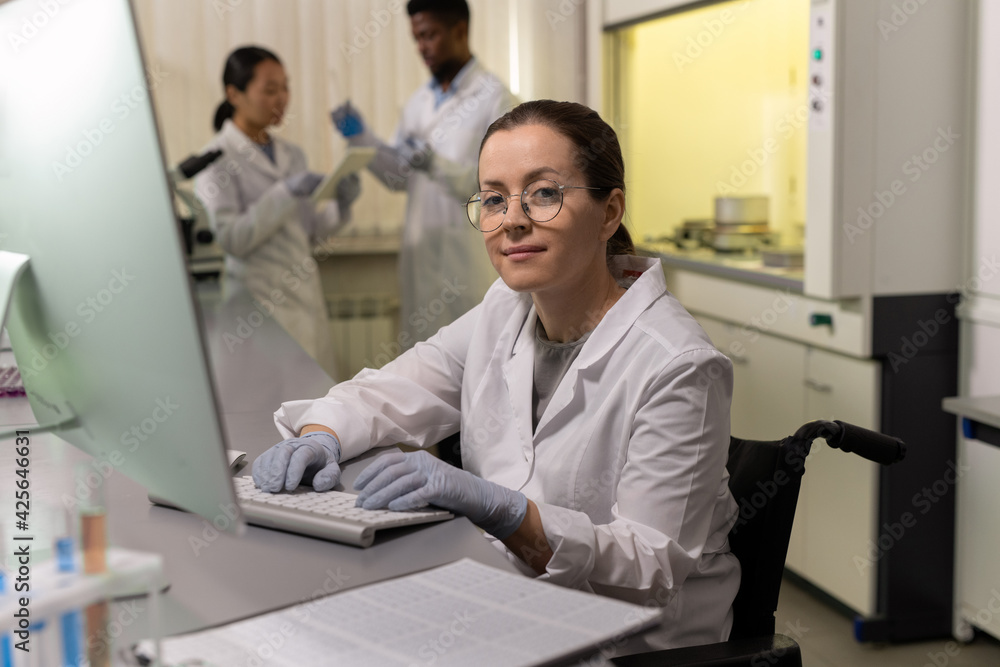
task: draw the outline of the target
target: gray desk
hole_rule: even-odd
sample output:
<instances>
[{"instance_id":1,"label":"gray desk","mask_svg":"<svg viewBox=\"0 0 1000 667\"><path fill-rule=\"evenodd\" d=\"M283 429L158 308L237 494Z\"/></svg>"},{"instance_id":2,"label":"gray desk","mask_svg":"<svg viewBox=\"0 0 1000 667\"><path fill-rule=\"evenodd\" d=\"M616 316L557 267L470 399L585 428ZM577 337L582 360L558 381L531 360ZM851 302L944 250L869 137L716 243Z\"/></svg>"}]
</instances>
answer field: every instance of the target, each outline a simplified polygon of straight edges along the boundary
<instances>
[{"instance_id":1,"label":"gray desk","mask_svg":"<svg viewBox=\"0 0 1000 667\"><path fill-rule=\"evenodd\" d=\"M109 540L115 546L163 554L169 589L161 599L160 628L165 635L235 620L333 592L417 571L465 557L513 571L507 560L488 543L468 520L462 517L429 526L389 531L377 538L374 546L363 549L251 526L239 537L217 532L201 517L149 504L144 488L118 472L112 474L105 487L109 514ZM330 386L330 379L272 318L266 318L238 345L228 337L255 309L251 302L220 303L217 294L203 288L198 296L202 305L204 331L221 406L224 427L230 447L248 452L248 462L279 440L271 415L282 400L322 396ZM0 401L0 424L24 424L32 422L26 399L4 399ZM139 601L142 612L124 628L123 641L150 635L148 606ZM345 465L345 480L351 481L366 463L358 461ZM47 443L58 450L54 436L33 436L35 451ZM68 446L67 458L85 460L88 456ZM13 454L4 448L4 459Z\"/></svg>"}]
</instances>

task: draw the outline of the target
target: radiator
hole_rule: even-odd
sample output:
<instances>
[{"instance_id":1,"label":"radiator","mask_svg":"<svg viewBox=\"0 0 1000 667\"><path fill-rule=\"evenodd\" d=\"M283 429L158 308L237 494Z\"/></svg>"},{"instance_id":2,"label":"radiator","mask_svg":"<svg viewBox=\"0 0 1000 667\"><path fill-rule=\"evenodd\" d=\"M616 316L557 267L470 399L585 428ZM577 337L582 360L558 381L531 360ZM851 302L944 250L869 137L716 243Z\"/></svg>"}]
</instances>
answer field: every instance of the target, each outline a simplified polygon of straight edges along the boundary
<instances>
[{"instance_id":1,"label":"radiator","mask_svg":"<svg viewBox=\"0 0 1000 667\"><path fill-rule=\"evenodd\" d=\"M397 323L399 306L396 296L384 294L361 294L328 297L327 302L329 316L330 334L333 341L336 358L337 381L349 379L365 367L379 368L399 354Z\"/></svg>"}]
</instances>

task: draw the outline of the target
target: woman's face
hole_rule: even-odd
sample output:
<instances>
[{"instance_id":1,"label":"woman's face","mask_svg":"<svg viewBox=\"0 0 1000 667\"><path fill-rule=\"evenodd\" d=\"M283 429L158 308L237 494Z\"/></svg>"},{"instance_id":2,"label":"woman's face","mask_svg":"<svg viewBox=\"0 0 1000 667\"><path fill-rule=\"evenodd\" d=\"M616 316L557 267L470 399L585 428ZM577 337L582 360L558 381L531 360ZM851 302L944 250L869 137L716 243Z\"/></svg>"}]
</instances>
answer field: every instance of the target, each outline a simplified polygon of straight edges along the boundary
<instances>
[{"instance_id":1,"label":"woman's face","mask_svg":"<svg viewBox=\"0 0 1000 667\"><path fill-rule=\"evenodd\" d=\"M554 218L546 222L533 222L523 211L516 196L509 200L503 223L498 229L483 235L493 265L507 285L515 291L570 296L586 290L606 273L606 243L617 228L624 211L624 198L621 190L595 193L601 196L595 200L590 191L566 188L563 192L563 206ZM480 189L498 192L503 195L520 195L528 184L541 179L552 180L561 185L587 186L583 173L574 164L575 148L569 139L549 127L541 125L527 125L493 134L483 147L479 161Z\"/></svg>"},{"instance_id":2,"label":"woman's face","mask_svg":"<svg viewBox=\"0 0 1000 667\"><path fill-rule=\"evenodd\" d=\"M245 91L239 91L233 86L227 86L228 98L235 108L237 114L250 125L263 128L279 124L283 117L289 98L288 82L283 66L271 59L258 62L254 69L254 75Z\"/></svg>"}]
</instances>

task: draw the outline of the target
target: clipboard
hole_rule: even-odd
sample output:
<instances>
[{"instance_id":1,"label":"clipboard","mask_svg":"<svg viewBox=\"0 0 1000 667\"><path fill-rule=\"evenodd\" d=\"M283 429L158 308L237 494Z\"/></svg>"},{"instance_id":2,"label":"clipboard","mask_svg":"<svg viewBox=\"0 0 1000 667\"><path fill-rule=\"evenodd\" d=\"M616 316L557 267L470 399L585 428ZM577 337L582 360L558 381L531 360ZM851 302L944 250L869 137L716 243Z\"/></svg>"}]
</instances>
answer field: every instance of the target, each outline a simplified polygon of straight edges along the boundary
<instances>
[{"instance_id":1,"label":"clipboard","mask_svg":"<svg viewBox=\"0 0 1000 667\"><path fill-rule=\"evenodd\" d=\"M334 198L336 194L336 187L341 179L366 167L374 158L377 149L373 147L350 147L336 169L324 178L320 185L315 189L311 196L312 203L318 203L326 199Z\"/></svg>"}]
</instances>

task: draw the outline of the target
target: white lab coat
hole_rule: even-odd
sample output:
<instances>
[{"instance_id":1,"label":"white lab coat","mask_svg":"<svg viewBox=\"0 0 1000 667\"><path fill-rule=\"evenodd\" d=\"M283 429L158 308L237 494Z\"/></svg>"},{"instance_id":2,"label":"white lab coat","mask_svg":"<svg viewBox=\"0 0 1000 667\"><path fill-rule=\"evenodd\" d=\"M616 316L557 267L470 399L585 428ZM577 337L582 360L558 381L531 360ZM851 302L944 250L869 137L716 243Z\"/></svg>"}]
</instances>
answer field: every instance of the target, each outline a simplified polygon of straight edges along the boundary
<instances>
[{"instance_id":1,"label":"white lab coat","mask_svg":"<svg viewBox=\"0 0 1000 667\"><path fill-rule=\"evenodd\" d=\"M517 103L497 76L487 72L473 57L456 78L454 94L435 108L435 94L429 85L423 86L409 98L389 146L382 147L368 169L393 190L407 190L408 196L399 259L400 319L400 343L404 349L429 337L442 326L452 322L480 302L497 275L489 260L481 233L472 228L463 206L478 189L478 157L480 144L490 124ZM394 150L409 136L419 137L433 149L434 157L430 171L415 170L400 162Z\"/></svg>"},{"instance_id":2,"label":"white lab coat","mask_svg":"<svg viewBox=\"0 0 1000 667\"><path fill-rule=\"evenodd\" d=\"M333 234L342 224L336 202L332 201L317 209L308 199L294 196L283 183L284 179L307 169L306 157L300 148L272 134L275 156L274 164L232 121L228 120L206 149L221 148L225 154L196 176L196 193L206 208L217 240L226 253L224 290L227 296L242 290L248 291L265 312L273 308L274 317L292 336L331 376L335 376L333 348L318 267L312 255L312 243Z\"/></svg>"},{"instance_id":3,"label":"white lab coat","mask_svg":"<svg viewBox=\"0 0 1000 667\"><path fill-rule=\"evenodd\" d=\"M345 460L373 447L404 443L425 448L460 428L464 468L484 478L522 492L538 505L547 541L554 553L542 579L638 603L665 607L663 628L621 648L621 652L727 640L732 621L731 606L739 585L739 563L729 551L727 536L738 515L725 468L728 452L732 370L730 360L715 349L698 324L667 291L659 260L625 256L615 258L616 271L639 276L594 330L555 391L533 434L531 428L535 312L529 295L515 293L498 279L480 306L381 369L364 371L317 400L287 402L274 414L279 431L287 439L311 422L331 426L340 436Z\"/></svg>"}]
</instances>

